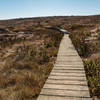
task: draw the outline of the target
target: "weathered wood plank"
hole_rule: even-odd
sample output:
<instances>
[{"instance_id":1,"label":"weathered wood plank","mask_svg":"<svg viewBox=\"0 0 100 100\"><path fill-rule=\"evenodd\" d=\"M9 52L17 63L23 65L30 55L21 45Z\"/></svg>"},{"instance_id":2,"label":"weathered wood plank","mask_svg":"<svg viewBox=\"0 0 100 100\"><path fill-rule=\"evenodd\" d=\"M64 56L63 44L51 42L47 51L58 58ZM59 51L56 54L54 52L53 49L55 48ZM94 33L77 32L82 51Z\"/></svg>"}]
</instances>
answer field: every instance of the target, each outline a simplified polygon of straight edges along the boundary
<instances>
[{"instance_id":1,"label":"weathered wood plank","mask_svg":"<svg viewBox=\"0 0 100 100\"><path fill-rule=\"evenodd\" d=\"M86 86L74 85L72 85L68 84L70 85L65 85L53 84L46 84L45 83L44 88L57 89L66 89L67 90L68 89L73 90L77 90L75 91L79 90L83 91L81 90L86 91L84 90L88 91L88 87Z\"/></svg>"},{"instance_id":2,"label":"weathered wood plank","mask_svg":"<svg viewBox=\"0 0 100 100\"><path fill-rule=\"evenodd\" d=\"M50 78L51 79L60 79L64 80L62 79L67 80L85 80L86 82L86 77L78 77L72 76L74 77L69 76L71 77L67 76L52 76L50 75L48 79Z\"/></svg>"},{"instance_id":3,"label":"weathered wood plank","mask_svg":"<svg viewBox=\"0 0 100 100\"><path fill-rule=\"evenodd\" d=\"M40 95L38 99L39 100L90 100L90 98L84 98L72 97L61 96L57 96L47 95ZM92 100L92 99L91 98L91 100Z\"/></svg>"},{"instance_id":4,"label":"weathered wood plank","mask_svg":"<svg viewBox=\"0 0 100 100\"><path fill-rule=\"evenodd\" d=\"M62 96L75 97L80 97L83 98L81 97L89 98L89 92L87 91L77 91L77 92L74 90L70 90L56 89L42 89L41 94L47 95L51 95Z\"/></svg>"},{"instance_id":5,"label":"weathered wood plank","mask_svg":"<svg viewBox=\"0 0 100 100\"><path fill-rule=\"evenodd\" d=\"M51 83L64 84L73 84L77 85L75 84L82 85L87 85L87 82L86 81L82 81L74 80L76 81L72 80L56 80L48 79L46 83Z\"/></svg>"},{"instance_id":6,"label":"weathered wood plank","mask_svg":"<svg viewBox=\"0 0 100 100\"><path fill-rule=\"evenodd\" d=\"M59 72L72 73L85 73L85 71L83 70L79 71L81 70L54 70L56 69L52 70L52 72Z\"/></svg>"},{"instance_id":7,"label":"weathered wood plank","mask_svg":"<svg viewBox=\"0 0 100 100\"><path fill-rule=\"evenodd\" d=\"M59 70L63 69L72 70L84 70L84 68L80 67L54 67L54 69L58 69Z\"/></svg>"},{"instance_id":8,"label":"weathered wood plank","mask_svg":"<svg viewBox=\"0 0 100 100\"><path fill-rule=\"evenodd\" d=\"M84 68L84 66L82 65L65 65L61 64L57 65L55 63L55 67L76 67L80 68L78 67L82 68L80 67Z\"/></svg>"},{"instance_id":9,"label":"weathered wood plank","mask_svg":"<svg viewBox=\"0 0 100 100\"><path fill-rule=\"evenodd\" d=\"M85 77L87 76L83 73L62 73L56 72L58 73L53 72L52 71L50 75L62 75L69 76L82 77L82 76Z\"/></svg>"}]
</instances>

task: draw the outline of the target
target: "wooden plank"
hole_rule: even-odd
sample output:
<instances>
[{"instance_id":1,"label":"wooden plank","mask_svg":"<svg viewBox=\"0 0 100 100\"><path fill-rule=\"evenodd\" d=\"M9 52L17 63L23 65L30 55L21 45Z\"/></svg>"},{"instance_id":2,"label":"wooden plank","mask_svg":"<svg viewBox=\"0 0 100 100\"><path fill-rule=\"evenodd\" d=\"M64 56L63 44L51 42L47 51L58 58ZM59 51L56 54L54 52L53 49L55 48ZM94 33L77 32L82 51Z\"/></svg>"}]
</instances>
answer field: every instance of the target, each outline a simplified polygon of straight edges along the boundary
<instances>
[{"instance_id":1,"label":"wooden plank","mask_svg":"<svg viewBox=\"0 0 100 100\"><path fill-rule=\"evenodd\" d=\"M79 68L81 67L55 67L52 69L57 69L61 70L61 69L74 70L84 70L84 68L83 67Z\"/></svg>"},{"instance_id":2,"label":"wooden plank","mask_svg":"<svg viewBox=\"0 0 100 100\"><path fill-rule=\"evenodd\" d=\"M85 77L86 75L83 73L60 73L58 72L54 73L56 72L51 72L50 76L51 75L59 75L72 76L81 77L81 76Z\"/></svg>"},{"instance_id":3,"label":"wooden plank","mask_svg":"<svg viewBox=\"0 0 100 100\"><path fill-rule=\"evenodd\" d=\"M65 73L63 72L68 73L85 73L85 71L83 70L79 71L81 70L57 70L53 69L52 72L61 72Z\"/></svg>"},{"instance_id":4,"label":"wooden plank","mask_svg":"<svg viewBox=\"0 0 100 100\"><path fill-rule=\"evenodd\" d=\"M61 84L73 84L78 85L76 84L81 85L87 85L87 82L86 81L82 81L74 80L76 81L72 80L56 80L48 79L46 83L50 83Z\"/></svg>"},{"instance_id":5,"label":"wooden plank","mask_svg":"<svg viewBox=\"0 0 100 100\"><path fill-rule=\"evenodd\" d=\"M68 80L85 80L86 82L86 77L78 77L72 76L74 77L70 76L71 77L67 76L52 76L50 75L48 79L55 79Z\"/></svg>"},{"instance_id":6,"label":"wooden plank","mask_svg":"<svg viewBox=\"0 0 100 100\"><path fill-rule=\"evenodd\" d=\"M71 54L70 52L69 54L67 53L63 54L63 55L64 56L59 56L62 55L61 53L56 54L59 55L58 58L59 57L65 57L66 54L66 58L71 57L70 58L74 57L73 58L77 57L75 58L79 58L81 56L78 56L78 53ZM72 56L70 56L70 55L71 55Z\"/></svg>"},{"instance_id":7,"label":"wooden plank","mask_svg":"<svg viewBox=\"0 0 100 100\"><path fill-rule=\"evenodd\" d=\"M54 95L59 96L63 96L74 97L78 97L83 98L81 97L89 98L89 92L87 91L81 91L67 90L68 91L61 89L63 90L57 89L42 89L41 94L42 94L46 95L44 94L48 95L52 95L56 96Z\"/></svg>"},{"instance_id":8,"label":"wooden plank","mask_svg":"<svg viewBox=\"0 0 100 100\"><path fill-rule=\"evenodd\" d=\"M65 65L60 64L58 65L56 64L53 66L58 67L75 67L79 68L83 68L85 67L81 64L82 65L67 65L69 64Z\"/></svg>"},{"instance_id":9,"label":"wooden plank","mask_svg":"<svg viewBox=\"0 0 100 100\"><path fill-rule=\"evenodd\" d=\"M58 60L56 61L61 61L59 62L64 61L72 61L70 60L74 61L76 61L80 62L78 61L82 62L82 60L78 58L74 59L76 58L66 58L66 56L61 58L60 57L56 59Z\"/></svg>"},{"instance_id":10,"label":"wooden plank","mask_svg":"<svg viewBox=\"0 0 100 100\"><path fill-rule=\"evenodd\" d=\"M69 85L71 84L67 85L65 85L61 84L63 85L55 84L46 84L45 83L44 88L55 89L59 89L72 90L79 91L77 90L82 91L88 91L88 87L86 86L74 85Z\"/></svg>"},{"instance_id":11,"label":"wooden plank","mask_svg":"<svg viewBox=\"0 0 100 100\"><path fill-rule=\"evenodd\" d=\"M78 65L79 63L80 65L84 63L80 61L56 61L55 64L63 64L61 65L66 64L66 65L69 64L73 64L71 65L76 64Z\"/></svg>"},{"instance_id":12,"label":"wooden plank","mask_svg":"<svg viewBox=\"0 0 100 100\"><path fill-rule=\"evenodd\" d=\"M40 95L38 99L39 100L90 100L90 98L87 98L83 97L85 98L72 97L62 96L58 96L46 95ZM91 100L92 100L92 99L91 98Z\"/></svg>"}]
</instances>

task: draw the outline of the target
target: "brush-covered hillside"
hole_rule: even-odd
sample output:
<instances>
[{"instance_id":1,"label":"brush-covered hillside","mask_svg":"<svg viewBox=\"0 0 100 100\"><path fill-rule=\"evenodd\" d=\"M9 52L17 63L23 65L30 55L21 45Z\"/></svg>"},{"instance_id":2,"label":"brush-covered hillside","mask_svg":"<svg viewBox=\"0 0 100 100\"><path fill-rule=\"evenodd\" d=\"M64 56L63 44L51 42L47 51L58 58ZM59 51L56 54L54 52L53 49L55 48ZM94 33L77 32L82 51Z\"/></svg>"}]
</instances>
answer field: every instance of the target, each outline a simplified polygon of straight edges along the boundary
<instances>
[{"instance_id":1,"label":"brush-covered hillside","mask_svg":"<svg viewBox=\"0 0 100 100\"><path fill-rule=\"evenodd\" d=\"M63 16L45 17L29 18L25 18L6 20L0 20L0 100L36 100L47 78L53 67L53 65L56 59L59 46L63 34L57 31L48 29L47 27L51 27L64 29L69 31L70 33L70 37L76 49L83 60L85 68L88 81L89 89L90 89L91 97L95 99L93 100L98 100L100 97L100 15L97 15L93 16Z\"/></svg>"}]
</instances>

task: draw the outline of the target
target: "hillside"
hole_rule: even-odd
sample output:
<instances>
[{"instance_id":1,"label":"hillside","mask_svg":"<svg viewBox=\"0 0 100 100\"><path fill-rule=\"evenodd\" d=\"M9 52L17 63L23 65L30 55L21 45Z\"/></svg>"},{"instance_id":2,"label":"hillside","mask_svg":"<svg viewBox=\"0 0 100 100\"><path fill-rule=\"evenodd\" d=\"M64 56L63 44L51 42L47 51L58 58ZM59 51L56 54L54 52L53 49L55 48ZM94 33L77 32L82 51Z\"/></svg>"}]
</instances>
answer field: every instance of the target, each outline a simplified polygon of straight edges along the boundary
<instances>
[{"instance_id":1,"label":"hillside","mask_svg":"<svg viewBox=\"0 0 100 100\"><path fill-rule=\"evenodd\" d=\"M52 30L47 29L46 26L56 27L64 29L69 31L70 33L70 39L71 37L73 43L79 54L82 58L84 62L88 83L90 89L91 97L95 98L100 98L100 15L96 15L92 16L59 16L49 17L27 18L16 19L6 20L0 20L0 100L36 100L36 99L48 76L53 67L57 54L61 38L64 35L59 32Z\"/></svg>"}]
</instances>

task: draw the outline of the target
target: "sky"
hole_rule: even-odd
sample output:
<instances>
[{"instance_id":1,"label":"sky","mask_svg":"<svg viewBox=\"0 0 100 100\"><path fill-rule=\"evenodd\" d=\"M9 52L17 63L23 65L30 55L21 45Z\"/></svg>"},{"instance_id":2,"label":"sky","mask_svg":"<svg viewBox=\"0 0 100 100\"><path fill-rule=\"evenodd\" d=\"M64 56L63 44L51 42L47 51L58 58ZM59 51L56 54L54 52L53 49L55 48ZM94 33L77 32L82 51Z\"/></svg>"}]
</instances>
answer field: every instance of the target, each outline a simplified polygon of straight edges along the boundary
<instances>
[{"instance_id":1,"label":"sky","mask_svg":"<svg viewBox=\"0 0 100 100\"><path fill-rule=\"evenodd\" d=\"M95 15L100 14L100 0L0 0L0 20L5 19L20 18L33 17L50 16L64 16L81 15Z\"/></svg>"}]
</instances>

